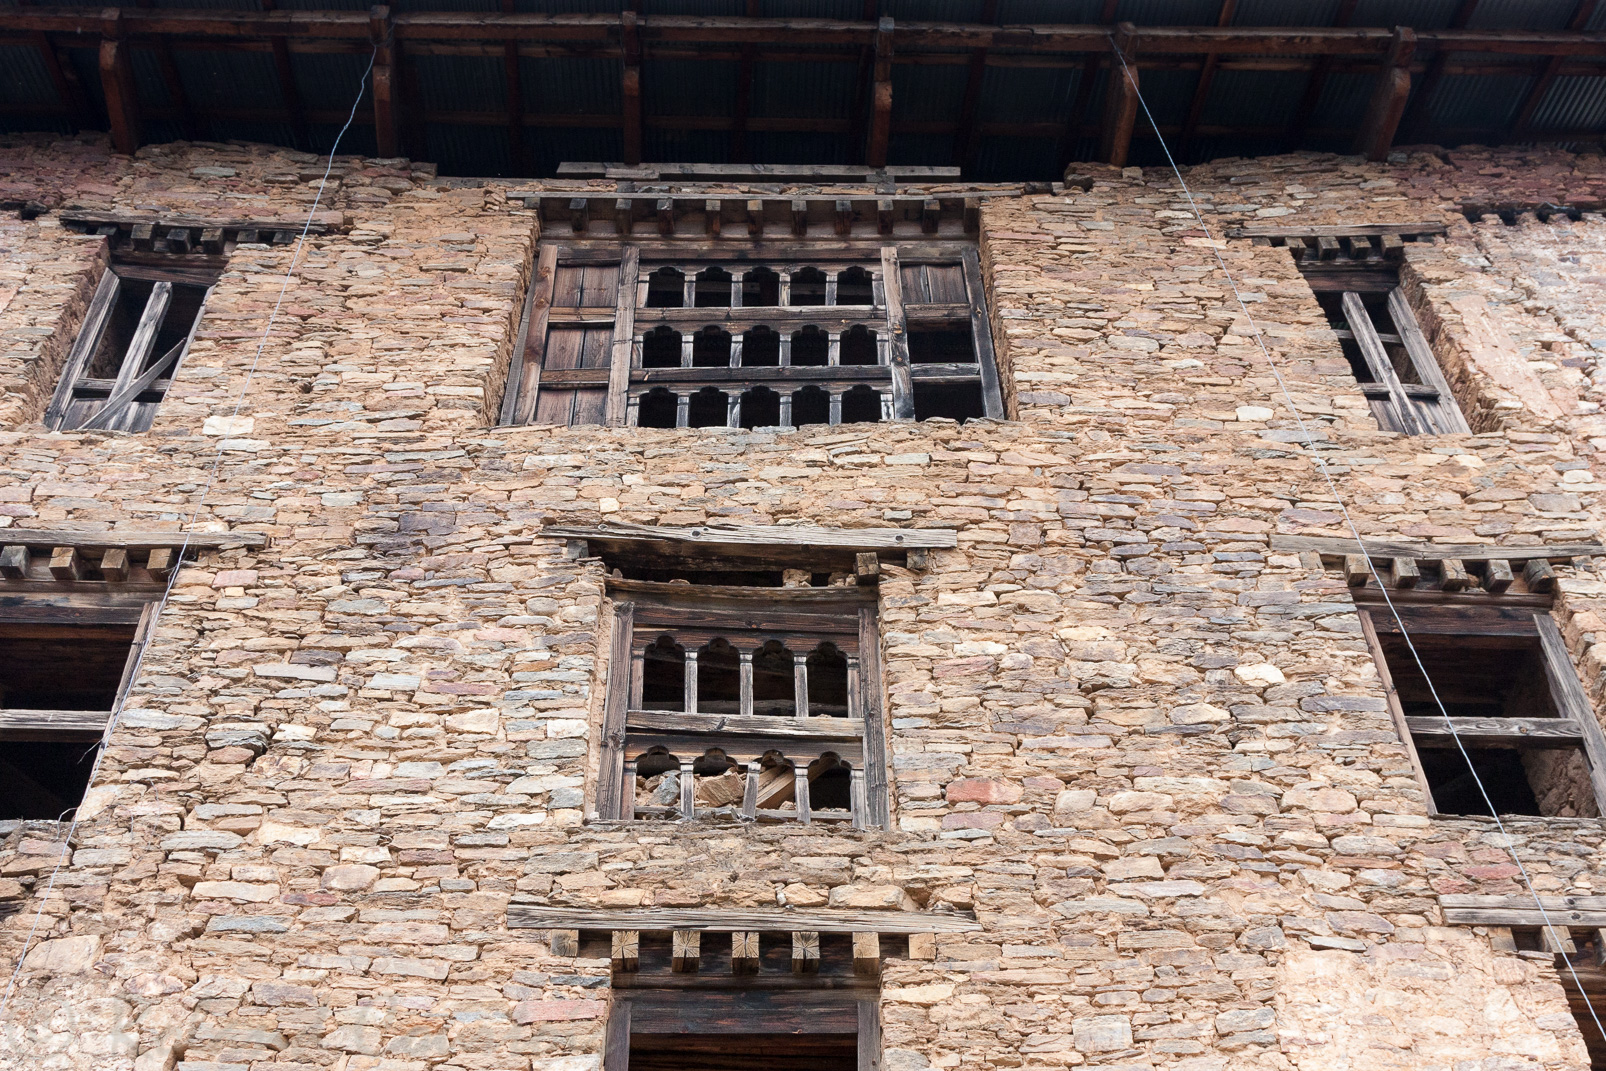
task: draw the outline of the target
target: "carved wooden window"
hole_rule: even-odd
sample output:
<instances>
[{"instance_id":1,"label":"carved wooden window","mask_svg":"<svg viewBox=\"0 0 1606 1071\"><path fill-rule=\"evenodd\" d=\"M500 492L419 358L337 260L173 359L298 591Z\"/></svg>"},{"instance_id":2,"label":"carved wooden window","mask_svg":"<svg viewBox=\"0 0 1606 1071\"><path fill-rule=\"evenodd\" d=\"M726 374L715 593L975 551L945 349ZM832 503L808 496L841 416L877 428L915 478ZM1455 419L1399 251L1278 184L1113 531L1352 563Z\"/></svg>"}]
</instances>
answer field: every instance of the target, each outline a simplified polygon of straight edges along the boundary
<instances>
[{"instance_id":1,"label":"carved wooden window","mask_svg":"<svg viewBox=\"0 0 1606 1071\"><path fill-rule=\"evenodd\" d=\"M884 826L888 814L874 588L843 587L745 588L613 578L608 585L615 602L613 650L598 806L600 817L643 820L719 819L740 822L842 823L859 828Z\"/></svg>"},{"instance_id":2,"label":"carved wooden window","mask_svg":"<svg viewBox=\"0 0 1606 1071\"><path fill-rule=\"evenodd\" d=\"M961 420L1004 415L977 253L973 243L873 244L825 256L800 243L732 244L698 249L542 242L500 414L502 424L603 424L651 427L788 427L949 417Z\"/></svg>"},{"instance_id":3,"label":"carved wooden window","mask_svg":"<svg viewBox=\"0 0 1606 1071\"><path fill-rule=\"evenodd\" d=\"M1506 562L1411 562L1410 587L1394 592L1395 612L1383 605L1374 583L1361 577L1355 589L1364 634L1384 684L1390 710L1414 760L1431 813L1488 816L1491 802L1499 814L1598 817L1606 800L1606 737L1580 684L1559 629L1548 612L1552 579L1543 560L1531 564L1515 584Z\"/></svg>"},{"instance_id":4,"label":"carved wooden window","mask_svg":"<svg viewBox=\"0 0 1606 1071\"><path fill-rule=\"evenodd\" d=\"M211 268L184 264L184 257L146 254L136 263L116 258L102 275L44 420L49 427L59 429L147 430L194 336L205 301L220 272Z\"/></svg>"}]
</instances>

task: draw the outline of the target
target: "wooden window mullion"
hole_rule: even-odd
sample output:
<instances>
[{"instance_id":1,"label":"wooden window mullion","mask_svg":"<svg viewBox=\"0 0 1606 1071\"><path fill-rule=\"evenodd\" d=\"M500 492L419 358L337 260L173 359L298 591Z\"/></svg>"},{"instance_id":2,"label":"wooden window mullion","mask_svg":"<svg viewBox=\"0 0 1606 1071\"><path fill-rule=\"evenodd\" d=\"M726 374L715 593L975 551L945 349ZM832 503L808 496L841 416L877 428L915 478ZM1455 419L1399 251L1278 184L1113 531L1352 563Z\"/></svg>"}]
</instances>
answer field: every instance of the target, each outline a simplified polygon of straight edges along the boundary
<instances>
[{"instance_id":1,"label":"wooden window mullion","mask_svg":"<svg viewBox=\"0 0 1606 1071\"><path fill-rule=\"evenodd\" d=\"M627 715L632 688L632 655L634 604L628 601L615 604L607 688L601 739L601 763L599 771L597 813L604 818L633 817L634 784L624 784L623 769Z\"/></svg>"},{"instance_id":2,"label":"wooden window mullion","mask_svg":"<svg viewBox=\"0 0 1606 1071\"><path fill-rule=\"evenodd\" d=\"M882 1044L878 999L862 999L857 1002L858 1019L856 1071L877 1071L881 1068ZM611 1066L606 1071L616 1071Z\"/></svg>"},{"instance_id":3,"label":"wooden window mullion","mask_svg":"<svg viewBox=\"0 0 1606 1071\"><path fill-rule=\"evenodd\" d=\"M1432 387L1439 395L1436 411L1441 415L1446 433L1470 433L1470 428L1417 321L1401 287L1396 287L1388 294L1387 309L1405 348L1423 383Z\"/></svg>"},{"instance_id":4,"label":"wooden window mullion","mask_svg":"<svg viewBox=\"0 0 1606 1071\"><path fill-rule=\"evenodd\" d=\"M628 1071L629 1063L631 1006L629 1001L615 998L610 1007L606 1028L603 1071Z\"/></svg>"},{"instance_id":5,"label":"wooden window mullion","mask_svg":"<svg viewBox=\"0 0 1606 1071\"><path fill-rule=\"evenodd\" d=\"M78 381L83 377L99 345L116 304L121 282L115 271L108 267L103 273L88 307L73 346L65 363L54 395L45 415L45 424L56 429L68 413Z\"/></svg>"},{"instance_id":6,"label":"wooden window mullion","mask_svg":"<svg viewBox=\"0 0 1606 1071\"><path fill-rule=\"evenodd\" d=\"M1397 427L1391 429L1411 435L1420 434L1425 430L1416 412L1414 401L1408 397L1394 370L1382 342L1358 293L1349 290L1343 294L1342 305L1345 318L1367 365L1375 380L1389 391L1392 411L1395 415Z\"/></svg>"},{"instance_id":7,"label":"wooden window mullion","mask_svg":"<svg viewBox=\"0 0 1606 1071\"><path fill-rule=\"evenodd\" d=\"M556 245L542 245L539 250L524 317L524 324L517 338L502 410L502 424L526 425L533 419L539 390L541 370L547 342L547 329L559 251Z\"/></svg>"},{"instance_id":8,"label":"wooden window mullion","mask_svg":"<svg viewBox=\"0 0 1606 1071\"><path fill-rule=\"evenodd\" d=\"M608 395L605 422L609 426L622 426L627 420L629 383L635 334L634 326L640 251L637 245L625 245L622 252L617 285L615 326L612 341Z\"/></svg>"},{"instance_id":9,"label":"wooden window mullion","mask_svg":"<svg viewBox=\"0 0 1606 1071\"><path fill-rule=\"evenodd\" d=\"M1396 689L1376 628L1369 611L1363 608L1357 608L1363 635L1383 687L1387 706L1399 737L1408 754L1429 815L1437 813L1437 807Z\"/></svg>"},{"instance_id":10,"label":"wooden window mullion","mask_svg":"<svg viewBox=\"0 0 1606 1071\"><path fill-rule=\"evenodd\" d=\"M969 300L972 341L981 376L983 401L986 417L1004 420L1005 412L1000 377L992 338L978 249L966 246L962 253L963 273Z\"/></svg>"},{"instance_id":11,"label":"wooden window mullion","mask_svg":"<svg viewBox=\"0 0 1606 1071\"><path fill-rule=\"evenodd\" d=\"M1537 611L1534 615L1542 650L1545 672L1557 710L1564 717L1573 720L1581 731L1591 781L1599 812L1606 815L1606 736L1580 683L1562 634L1550 614Z\"/></svg>"},{"instance_id":12,"label":"wooden window mullion","mask_svg":"<svg viewBox=\"0 0 1606 1071\"><path fill-rule=\"evenodd\" d=\"M866 787L868 798L869 823L874 827L887 829L890 821L888 757L883 720L883 687L881 673L879 633L874 611L869 608L862 608L859 615L860 708L863 712L862 763L866 772Z\"/></svg>"},{"instance_id":13,"label":"wooden window mullion","mask_svg":"<svg viewBox=\"0 0 1606 1071\"><path fill-rule=\"evenodd\" d=\"M915 416L908 339L907 321L904 309L897 246L883 246L881 252L882 270L885 281L889 348L889 361L892 380L894 418L898 420L913 420Z\"/></svg>"}]
</instances>

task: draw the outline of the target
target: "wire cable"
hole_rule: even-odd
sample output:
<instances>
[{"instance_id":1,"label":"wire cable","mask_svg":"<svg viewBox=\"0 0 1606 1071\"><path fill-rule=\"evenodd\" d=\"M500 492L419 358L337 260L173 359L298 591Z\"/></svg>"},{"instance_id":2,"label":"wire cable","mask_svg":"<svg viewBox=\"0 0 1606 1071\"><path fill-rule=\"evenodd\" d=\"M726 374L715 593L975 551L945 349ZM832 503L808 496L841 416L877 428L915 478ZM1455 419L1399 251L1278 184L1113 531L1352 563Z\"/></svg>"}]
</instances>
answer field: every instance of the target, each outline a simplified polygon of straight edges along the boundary
<instances>
[{"instance_id":1,"label":"wire cable","mask_svg":"<svg viewBox=\"0 0 1606 1071\"><path fill-rule=\"evenodd\" d=\"M238 417L300 260L314 218L321 203L340 143L354 121L379 49L377 44L360 79L359 88L346 121L334 139L319 186L299 236L275 303L247 370L229 418L229 424L222 433L203 488L185 528L177 559L149 622L149 629L135 653L133 669L128 678L130 691L139 674L157 622L168 601L192 541L193 526L199 519L221 466L225 443ZM7 1007L27 954L31 948L56 879L66 862L79 819L74 809L74 815L62 840L62 849L43 893L37 894L39 906L0 1001L0 1013ZM127 695L118 696L97 748L85 788L93 786L112 736L121 718Z\"/></svg>"},{"instance_id":2,"label":"wire cable","mask_svg":"<svg viewBox=\"0 0 1606 1071\"><path fill-rule=\"evenodd\" d=\"M1191 211L1203 233L1244 317L1252 328L1255 339L1304 440L1305 449L1320 470L1348 528L1356 542L1417 667L1425 682L1450 734L1473 777L1495 823L1553 942L1559 948L1563 947L1547 911L1462 740L1369 553L1332 474L1292 396L1285 379L1244 300L1215 240L1127 63L1126 57L1110 34L1109 42L1182 190ZM1597 1029L1606 1037L1606 1031L1566 952L1560 953Z\"/></svg>"}]
</instances>

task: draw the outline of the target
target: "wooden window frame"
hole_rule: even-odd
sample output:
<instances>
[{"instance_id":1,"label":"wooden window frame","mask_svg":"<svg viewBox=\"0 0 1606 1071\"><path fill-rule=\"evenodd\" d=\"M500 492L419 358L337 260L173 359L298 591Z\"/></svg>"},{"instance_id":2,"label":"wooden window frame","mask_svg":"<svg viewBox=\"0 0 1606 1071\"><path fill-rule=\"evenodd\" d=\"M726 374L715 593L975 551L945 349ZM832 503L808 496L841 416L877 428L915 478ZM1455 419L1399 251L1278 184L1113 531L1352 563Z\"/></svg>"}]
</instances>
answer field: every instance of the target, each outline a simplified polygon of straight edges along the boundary
<instances>
[{"instance_id":1,"label":"wooden window frame","mask_svg":"<svg viewBox=\"0 0 1606 1071\"><path fill-rule=\"evenodd\" d=\"M1362 633L1382 683L1388 708L1398 733L1410 757L1430 816L1459 817L1439 814L1419 753L1419 744L1430 741L1455 747L1454 739L1469 747L1527 745L1543 740L1552 746L1581 750L1589 769L1591 785L1599 813L1606 817L1606 737L1578 677L1562 635L1550 612L1525 606L1512 607L1507 613L1530 617L1539 643L1549 694L1557 712L1557 718L1451 718L1449 727L1442 716L1407 717L1387 663L1374 614L1387 614L1387 608L1377 603L1357 604ZM1474 621L1459 632L1445 632L1440 634L1477 634L1480 630ZM1412 603L1410 611L1423 610L1423 603ZM1456 604L1447 599L1442 608L1449 609ZM1433 666L1426 666L1431 679Z\"/></svg>"},{"instance_id":2,"label":"wooden window frame","mask_svg":"<svg viewBox=\"0 0 1606 1071\"><path fill-rule=\"evenodd\" d=\"M1375 382L1359 385L1383 429L1413 435L1470 433L1470 429L1407 300L1401 287L1397 286L1388 292L1387 310L1396 332L1387 338L1377 330L1357 291L1343 291L1341 300L1349 331L1334 331L1340 338L1353 337ZM1404 348L1421 382L1408 385L1401 381L1387 353L1384 342L1397 340Z\"/></svg>"},{"instance_id":3,"label":"wooden window frame","mask_svg":"<svg viewBox=\"0 0 1606 1071\"><path fill-rule=\"evenodd\" d=\"M544 239L540 241L499 412L501 426L537 423L542 387L606 393L602 404L570 405L569 424L636 425L639 399L656 387L671 391L677 399L676 426L687 426L690 395L708 387L727 395L725 427L740 427L742 393L759 387L775 390L781 397L781 426L790 426L791 392L816 385L830 396L829 424L840 423L842 394L858 386L869 386L881 395L881 420L914 421L917 385L975 383L984 417L1006 418L978 250L973 242L943 241L864 242L814 246L808 243L721 241L719 247L585 240ZM691 298L696 272L712 266L731 268L743 264L775 270L782 276L783 304L743 315L740 271L733 271L731 306L697 308ZM780 366L742 367L739 363L739 332L762 323L786 337L808 325L824 327L831 338L827 366L787 365L784 341ZM618 280L613 305L556 307L554 295L559 269L590 264L618 265ZM601 331L610 327L607 367L544 369L547 343L554 328ZM936 325L969 329L974 364L911 364L908 341L911 326ZM958 270L966 301L947 304L906 300L900 280L903 268L936 262ZM727 324L733 336L732 364L729 368L690 367L689 339L701 326ZM647 331L664 323L679 329L688 354L680 368L644 368L641 343ZM672 265L683 271L687 295L683 306L663 309L646 307L648 269L643 265ZM784 288L789 272L816 265L827 273L826 305L790 306ZM877 365L841 366L837 360L840 334L859 324L877 333ZM838 271L859 265L872 275L873 305L844 306L831 303Z\"/></svg>"},{"instance_id":4,"label":"wooden window frame","mask_svg":"<svg viewBox=\"0 0 1606 1071\"><path fill-rule=\"evenodd\" d=\"M746 787L739 816L746 820L775 820L784 816L758 807L759 756L776 749L793 762L795 811L783 817L809 825L816 821L850 821L855 828L887 828L889 820L888 762L883 714L879 632L873 588L749 588L697 586L616 579L607 582L614 604L596 812L602 820L631 820L644 817L635 803L633 749L661 745L672 750L720 748L746 766ZM737 635L753 641L833 635L848 661L849 707L859 718L809 717L804 706L791 718L753 716L750 660L742 660L741 715L642 710L643 650L660 634L678 628L698 637L705 633ZM849 812L812 812L807 805L807 780L800 760L827 752L835 753L851 766L852 806ZM681 820L699 817L688 760L682 755ZM687 703L695 708L695 685L687 683ZM695 659L687 659L687 681L694 681Z\"/></svg>"},{"instance_id":5,"label":"wooden window frame","mask_svg":"<svg viewBox=\"0 0 1606 1071\"><path fill-rule=\"evenodd\" d=\"M45 414L44 423L53 430L97 430L146 431L192 343L216 283L217 272L184 265L161 266L161 257L146 255L138 265L113 261L103 272ZM118 359L116 376L110 381L91 379L87 374L109 326L124 279L154 283L127 349ZM205 286L196 314L183 340L152 361L154 343L170 310L173 285ZM87 419L77 420L72 416L76 403L100 397L104 391L104 401Z\"/></svg>"},{"instance_id":6,"label":"wooden window frame","mask_svg":"<svg viewBox=\"0 0 1606 1071\"><path fill-rule=\"evenodd\" d=\"M863 995L831 989L808 990L793 988L770 993L695 989L625 990L613 993L605 1033L603 1071L629 1071L632 1028L646 1022L653 1028L640 1033L667 1034L794 1034L817 1033L846 1035L849 1024L856 1039L856 1071L876 1071L881 1066L882 1040L878 993ZM732 1025L751 1029L731 1030Z\"/></svg>"}]
</instances>

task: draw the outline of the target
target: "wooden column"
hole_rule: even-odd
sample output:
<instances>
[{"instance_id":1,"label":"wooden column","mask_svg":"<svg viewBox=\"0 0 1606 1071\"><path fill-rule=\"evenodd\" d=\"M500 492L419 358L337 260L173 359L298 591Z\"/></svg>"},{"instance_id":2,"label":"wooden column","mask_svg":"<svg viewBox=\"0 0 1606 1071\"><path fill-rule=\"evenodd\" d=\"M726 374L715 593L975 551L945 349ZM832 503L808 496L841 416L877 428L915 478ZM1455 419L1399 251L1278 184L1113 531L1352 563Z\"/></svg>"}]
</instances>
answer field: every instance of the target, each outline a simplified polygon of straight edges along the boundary
<instances>
[{"instance_id":1,"label":"wooden column","mask_svg":"<svg viewBox=\"0 0 1606 1071\"><path fill-rule=\"evenodd\" d=\"M511 163L516 174L532 174L533 170L524 138L524 109L522 83L518 45L516 41L508 40L503 44L503 59L508 132ZM515 0L501 0L501 11L505 14L516 13Z\"/></svg>"},{"instance_id":2,"label":"wooden column","mask_svg":"<svg viewBox=\"0 0 1606 1071\"><path fill-rule=\"evenodd\" d=\"M121 40L121 19L117 8L108 8L102 24L102 38L99 55L99 67L113 146L120 153L132 155L140 145L140 121L127 43Z\"/></svg>"},{"instance_id":3,"label":"wooden column","mask_svg":"<svg viewBox=\"0 0 1606 1071\"><path fill-rule=\"evenodd\" d=\"M866 152L866 165L876 168L885 167L887 158L892 104L892 68L894 20L890 17L883 17L878 21L875 40L874 78L871 95L871 114Z\"/></svg>"},{"instance_id":4,"label":"wooden column","mask_svg":"<svg viewBox=\"0 0 1606 1071\"><path fill-rule=\"evenodd\" d=\"M643 116L641 79L641 52L637 13L628 9L620 14L621 43L623 58L622 80L623 130L623 143L624 163L634 166L642 162Z\"/></svg>"},{"instance_id":5,"label":"wooden column","mask_svg":"<svg viewBox=\"0 0 1606 1071\"><path fill-rule=\"evenodd\" d=\"M377 48L371 77L377 152L380 157L392 158L399 155L399 72L395 47L393 42L390 9L385 5L376 5L370 9L370 37Z\"/></svg>"},{"instance_id":6,"label":"wooden column","mask_svg":"<svg viewBox=\"0 0 1606 1071\"><path fill-rule=\"evenodd\" d=\"M1411 90L1410 63L1416 42L1415 31L1407 27L1397 27L1367 109L1354 143L1354 151L1373 161L1381 161L1386 158L1403 115Z\"/></svg>"},{"instance_id":7,"label":"wooden column","mask_svg":"<svg viewBox=\"0 0 1606 1071\"><path fill-rule=\"evenodd\" d=\"M615 304L615 321L610 362L609 390L605 421L611 427L625 424L630 372L633 364L635 329L634 319L639 275L639 247L628 244L622 248Z\"/></svg>"},{"instance_id":8,"label":"wooden column","mask_svg":"<svg viewBox=\"0 0 1606 1071\"><path fill-rule=\"evenodd\" d=\"M1105 101L1105 112L1101 130L1100 157L1115 167L1124 167L1129 155L1131 141L1139 108L1138 89L1138 75L1132 43L1136 28L1130 23L1120 23L1115 34L1114 47L1118 55L1112 60Z\"/></svg>"},{"instance_id":9,"label":"wooden column","mask_svg":"<svg viewBox=\"0 0 1606 1071\"><path fill-rule=\"evenodd\" d=\"M908 344L907 322L904 308L897 246L883 246L881 255L887 313L888 355L892 384L894 418L900 420L914 420L914 409L911 366Z\"/></svg>"},{"instance_id":10,"label":"wooden column","mask_svg":"<svg viewBox=\"0 0 1606 1071\"><path fill-rule=\"evenodd\" d=\"M743 649L738 652L739 662L739 713L743 716L750 716L754 715L753 664L754 651Z\"/></svg>"},{"instance_id":11,"label":"wooden column","mask_svg":"<svg viewBox=\"0 0 1606 1071\"><path fill-rule=\"evenodd\" d=\"M625 730L631 690L631 651L634 605L626 601L615 604L613 614L613 630L609 651L609 668L602 729L602 755L598 786L598 813L603 818L633 819L636 787L634 773L625 769L624 757Z\"/></svg>"},{"instance_id":12,"label":"wooden column","mask_svg":"<svg viewBox=\"0 0 1606 1071\"><path fill-rule=\"evenodd\" d=\"M795 715L799 718L809 717L808 682L807 654L793 654Z\"/></svg>"}]
</instances>

